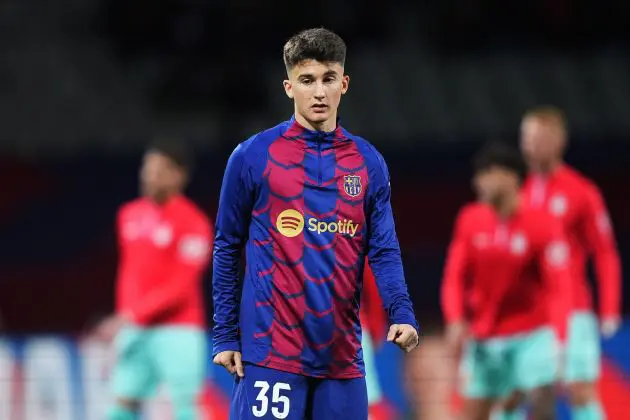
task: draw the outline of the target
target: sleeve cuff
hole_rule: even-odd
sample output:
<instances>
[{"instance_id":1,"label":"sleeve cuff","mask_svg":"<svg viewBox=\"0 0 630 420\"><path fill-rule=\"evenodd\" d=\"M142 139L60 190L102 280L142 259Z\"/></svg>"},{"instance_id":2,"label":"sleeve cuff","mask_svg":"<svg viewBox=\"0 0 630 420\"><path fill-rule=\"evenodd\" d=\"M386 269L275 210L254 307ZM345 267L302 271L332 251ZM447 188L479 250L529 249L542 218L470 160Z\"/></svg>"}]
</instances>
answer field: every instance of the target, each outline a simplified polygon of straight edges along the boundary
<instances>
[{"instance_id":1,"label":"sleeve cuff","mask_svg":"<svg viewBox=\"0 0 630 420\"><path fill-rule=\"evenodd\" d=\"M218 354L225 351L230 351L241 352L241 347L239 341L227 341L225 342L217 343L213 343L212 356L213 358Z\"/></svg>"}]
</instances>

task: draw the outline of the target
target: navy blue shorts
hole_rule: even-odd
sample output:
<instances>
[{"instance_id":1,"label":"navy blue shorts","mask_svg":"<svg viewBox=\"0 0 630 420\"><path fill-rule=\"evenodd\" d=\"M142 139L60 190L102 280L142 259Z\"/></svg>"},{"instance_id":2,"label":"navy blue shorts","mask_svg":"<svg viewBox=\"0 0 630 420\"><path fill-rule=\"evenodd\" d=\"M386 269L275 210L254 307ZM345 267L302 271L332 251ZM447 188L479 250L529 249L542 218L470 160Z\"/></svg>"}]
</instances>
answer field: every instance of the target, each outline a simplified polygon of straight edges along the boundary
<instances>
[{"instance_id":1,"label":"navy blue shorts","mask_svg":"<svg viewBox=\"0 0 630 420\"><path fill-rule=\"evenodd\" d=\"M338 419L349 420L368 420L368 404L365 378L345 379L318 379L249 364L245 364L244 369L245 377L236 379L233 391L230 413L230 420L278 419L285 420L334 420Z\"/></svg>"}]
</instances>

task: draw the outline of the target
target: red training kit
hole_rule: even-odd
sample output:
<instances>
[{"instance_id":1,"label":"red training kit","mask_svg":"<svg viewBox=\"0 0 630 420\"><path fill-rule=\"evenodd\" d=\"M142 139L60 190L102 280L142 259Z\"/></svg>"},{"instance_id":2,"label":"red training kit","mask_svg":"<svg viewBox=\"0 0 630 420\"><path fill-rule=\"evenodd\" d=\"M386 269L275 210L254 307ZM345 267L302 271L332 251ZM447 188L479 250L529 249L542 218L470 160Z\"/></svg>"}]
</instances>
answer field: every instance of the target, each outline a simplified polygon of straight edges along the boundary
<instances>
[{"instance_id":1,"label":"red training kit","mask_svg":"<svg viewBox=\"0 0 630 420\"><path fill-rule=\"evenodd\" d=\"M545 325L553 326L561 337L565 334L565 322L568 314L570 293L569 250L561 226L550 216L544 212L521 207L508 219L502 220L490 206L476 203L464 207L458 215L453 239L449 248L442 288L442 305L447 323L465 321L470 324L473 337L480 339L517 334L530 331Z\"/></svg>"},{"instance_id":2,"label":"red training kit","mask_svg":"<svg viewBox=\"0 0 630 420\"><path fill-rule=\"evenodd\" d=\"M145 198L138 199L124 205L118 213L117 228L120 251L120 259L117 286L117 312L130 315L135 324L144 326L180 324L204 327L204 316L201 280L209 260L212 241L212 229L208 218L189 200L182 196L176 196L161 206Z\"/></svg>"},{"instance_id":3,"label":"red training kit","mask_svg":"<svg viewBox=\"0 0 630 420\"><path fill-rule=\"evenodd\" d=\"M573 284L572 310L590 310L592 306L591 292L587 282L586 263L589 254L594 255L594 263L600 290L600 313L603 318L619 317L621 301L621 268L615 240L607 210L599 190L592 182L573 169L563 165L548 177L537 175L530 175L523 188L524 204L546 211L562 223L570 248Z\"/></svg>"}]
</instances>

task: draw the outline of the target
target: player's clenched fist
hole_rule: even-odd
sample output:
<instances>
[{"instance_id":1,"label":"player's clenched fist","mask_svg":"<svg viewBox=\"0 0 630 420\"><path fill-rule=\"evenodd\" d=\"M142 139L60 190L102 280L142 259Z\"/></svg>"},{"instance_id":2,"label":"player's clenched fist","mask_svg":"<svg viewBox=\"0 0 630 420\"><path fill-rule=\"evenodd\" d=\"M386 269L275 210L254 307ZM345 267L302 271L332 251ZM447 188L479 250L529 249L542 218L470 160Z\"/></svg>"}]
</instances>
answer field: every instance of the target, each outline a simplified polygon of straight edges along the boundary
<instances>
[{"instance_id":1,"label":"player's clenched fist","mask_svg":"<svg viewBox=\"0 0 630 420\"><path fill-rule=\"evenodd\" d=\"M400 347L404 351L407 353L417 347L419 342L419 338L417 330L413 326L406 324L395 324L390 327L387 338L387 341L392 342Z\"/></svg>"},{"instance_id":2,"label":"player's clenched fist","mask_svg":"<svg viewBox=\"0 0 630 420\"><path fill-rule=\"evenodd\" d=\"M240 352L232 351L226 351L219 353L214 357L213 362L215 364L220 365L226 368L230 374L237 374L240 378L244 377L244 373L242 361L242 356Z\"/></svg>"}]
</instances>

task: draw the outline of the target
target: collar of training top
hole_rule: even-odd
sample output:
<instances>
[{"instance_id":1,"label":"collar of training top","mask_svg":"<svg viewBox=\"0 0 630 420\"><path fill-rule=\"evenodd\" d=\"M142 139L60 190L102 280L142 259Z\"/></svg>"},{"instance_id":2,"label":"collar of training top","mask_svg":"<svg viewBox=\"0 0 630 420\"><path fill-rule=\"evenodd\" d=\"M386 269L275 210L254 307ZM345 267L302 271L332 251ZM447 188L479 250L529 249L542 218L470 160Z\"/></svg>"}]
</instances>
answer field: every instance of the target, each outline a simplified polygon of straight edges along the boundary
<instances>
[{"instance_id":1,"label":"collar of training top","mask_svg":"<svg viewBox=\"0 0 630 420\"><path fill-rule=\"evenodd\" d=\"M150 206L162 211L175 207L182 203L184 200L183 194L176 194L171 197L165 202L161 204L161 205L155 202L151 199L147 197L143 198L146 205Z\"/></svg>"},{"instance_id":2,"label":"collar of training top","mask_svg":"<svg viewBox=\"0 0 630 420\"><path fill-rule=\"evenodd\" d=\"M345 140L347 137L341 125L341 119L337 117L335 130L330 132L318 131L308 129L303 127L296 119L294 114L288 122L289 126L284 135L289 138L303 138L309 140L317 140L333 142L334 141Z\"/></svg>"},{"instance_id":3,"label":"collar of training top","mask_svg":"<svg viewBox=\"0 0 630 420\"><path fill-rule=\"evenodd\" d=\"M544 181L552 181L564 175L567 171L567 167L566 163L560 163L551 173L545 174L534 173L532 179L536 179Z\"/></svg>"}]
</instances>

